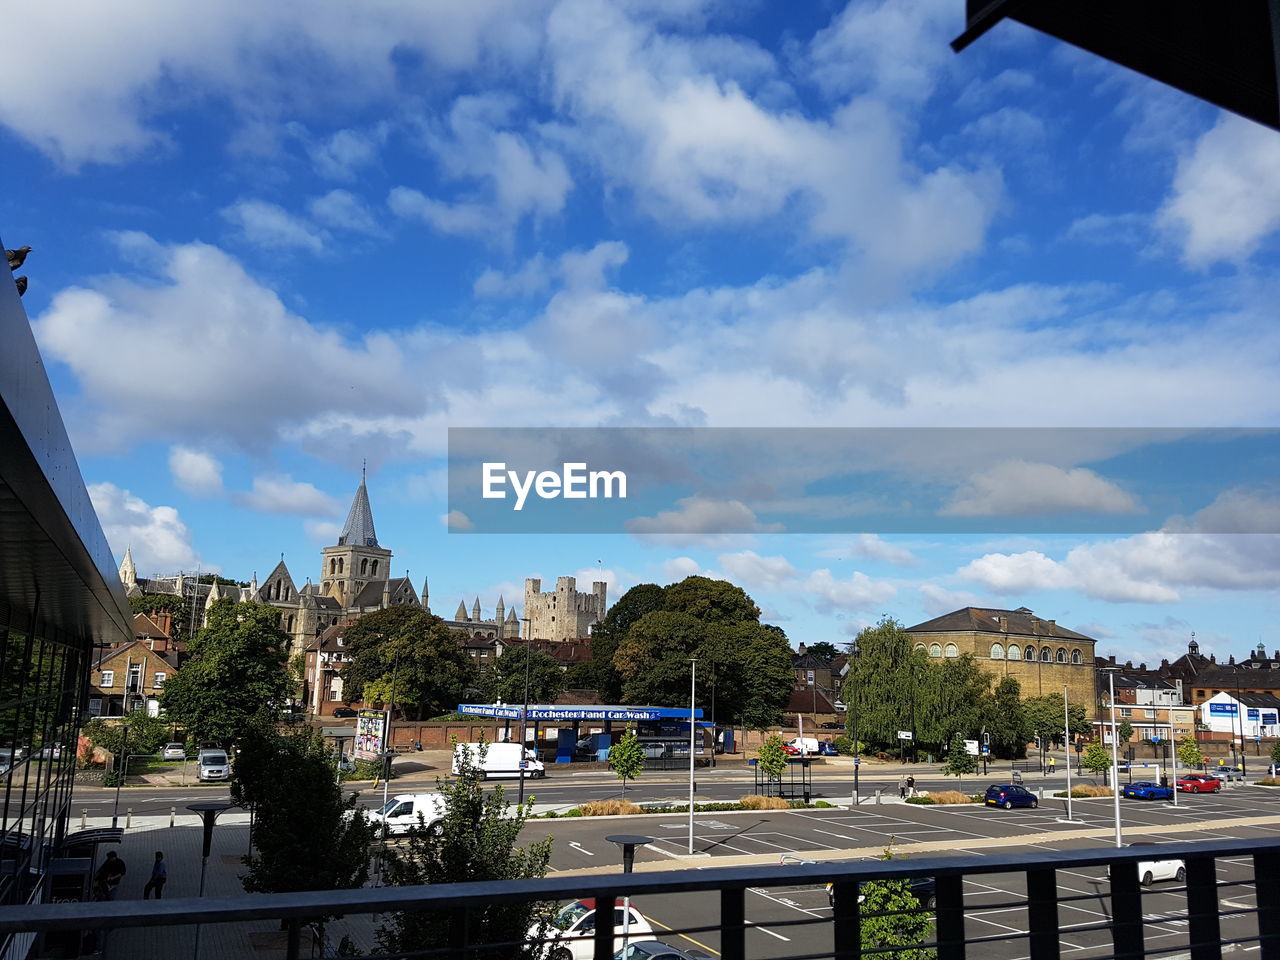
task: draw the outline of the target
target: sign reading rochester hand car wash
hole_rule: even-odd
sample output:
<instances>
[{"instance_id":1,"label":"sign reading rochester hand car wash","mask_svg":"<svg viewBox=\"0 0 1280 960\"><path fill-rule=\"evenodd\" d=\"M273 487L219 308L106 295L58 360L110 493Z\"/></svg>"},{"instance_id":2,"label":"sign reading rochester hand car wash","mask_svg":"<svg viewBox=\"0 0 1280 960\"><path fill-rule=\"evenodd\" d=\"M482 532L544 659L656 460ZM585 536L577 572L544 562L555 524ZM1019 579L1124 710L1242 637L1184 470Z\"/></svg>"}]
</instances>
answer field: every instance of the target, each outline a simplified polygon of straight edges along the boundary
<instances>
[{"instance_id":1,"label":"sign reading rochester hand car wash","mask_svg":"<svg viewBox=\"0 0 1280 960\"><path fill-rule=\"evenodd\" d=\"M1237 705L1233 703L1209 703L1209 715L1228 716L1235 716L1237 713Z\"/></svg>"}]
</instances>

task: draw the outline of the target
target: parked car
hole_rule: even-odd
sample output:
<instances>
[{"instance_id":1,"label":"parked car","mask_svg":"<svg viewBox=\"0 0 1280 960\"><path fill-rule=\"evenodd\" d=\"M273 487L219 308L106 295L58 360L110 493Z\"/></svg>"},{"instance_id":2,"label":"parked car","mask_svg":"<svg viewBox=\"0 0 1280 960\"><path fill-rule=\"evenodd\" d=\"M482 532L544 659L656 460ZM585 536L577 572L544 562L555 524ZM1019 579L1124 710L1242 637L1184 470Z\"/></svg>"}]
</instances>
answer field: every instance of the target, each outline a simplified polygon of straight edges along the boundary
<instances>
[{"instance_id":1,"label":"parked car","mask_svg":"<svg viewBox=\"0 0 1280 960\"><path fill-rule=\"evenodd\" d=\"M1016 806L1034 808L1038 807L1038 799L1036 795L1022 786L1015 784L990 785L984 793L984 805L992 805L1001 807L1007 810Z\"/></svg>"},{"instance_id":2,"label":"parked car","mask_svg":"<svg viewBox=\"0 0 1280 960\"><path fill-rule=\"evenodd\" d=\"M185 744L178 742L170 742L165 745L162 752L163 759L170 760L186 760L186 753Z\"/></svg>"},{"instance_id":3,"label":"parked car","mask_svg":"<svg viewBox=\"0 0 1280 960\"><path fill-rule=\"evenodd\" d=\"M1146 887L1156 881L1163 880L1173 880L1180 882L1185 881L1185 862L1181 859L1152 859L1138 862L1138 874L1140 882ZM1136 841L1127 845L1131 847L1155 847L1160 845L1152 841Z\"/></svg>"},{"instance_id":4,"label":"parked car","mask_svg":"<svg viewBox=\"0 0 1280 960\"><path fill-rule=\"evenodd\" d=\"M846 727L843 722L835 721L828 721L823 723L819 726L823 729L842 730Z\"/></svg>"},{"instance_id":5,"label":"parked car","mask_svg":"<svg viewBox=\"0 0 1280 960\"><path fill-rule=\"evenodd\" d=\"M369 812L368 817L373 824L381 824L388 835L406 834L412 826L424 825L431 836L443 835L445 805L443 796L438 793L402 794L393 797L380 809Z\"/></svg>"},{"instance_id":6,"label":"parked car","mask_svg":"<svg viewBox=\"0 0 1280 960\"><path fill-rule=\"evenodd\" d=\"M336 718L353 718L358 716L358 711L350 706L342 706L334 709L332 715Z\"/></svg>"},{"instance_id":7,"label":"parked car","mask_svg":"<svg viewBox=\"0 0 1280 960\"><path fill-rule=\"evenodd\" d=\"M799 756L801 752L799 748L789 743L783 743L782 748L783 752L788 756Z\"/></svg>"},{"instance_id":8,"label":"parked car","mask_svg":"<svg viewBox=\"0 0 1280 960\"><path fill-rule=\"evenodd\" d=\"M1122 787L1122 796L1126 798L1152 800L1173 800L1174 790L1154 782L1146 781L1137 781Z\"/></svg>"},{"instance_id":9,"label":"parked car","mask_svg":"<svg viewBox=\"0 0 1280 960\"><path fill-rule=\"evenodd\" d=\"M1205 774L1216 778L1221 781L1226 782L1235 781L1244 779L1243 771L1237 766L1213 766L1205 764Z\"/></svg>"},{"instance_id":10,"label":"parked car","mask_svg":"<svg viewBox=\"0 0 1280 960\"><path fill-rule=\"evenodd\" d=\"M627 947L616 954L614 960L711 960L711 955L697 950L686 950L655 940L628 941Z\"/></svg>"},{"instance_id":11,"label":"parked car","mask_svg":"<svg viewBox=\"0 0 1280 960\"><path fill-rule=\"evenodd\" d=\"M226 751L220 748L205 748L198 751L197 758L197 780L207 782L229 780L231 772L229 758Z\"/></svg>"},{"instance_id":12,"label":"parked car","mask_svg":"<svg viewBox=\"0 0 1280 960\"><path fill-rule=\"evenodd\" d=\"M1216 778L1205 774L1187 774L1177 779L1176 783L1178 790L1190 793L1219 793L1222 788L1222 782Z\"/></svg>"},{"instance_id":13,"label":"parked car","mask_svg":"<svg viewBox=\"0 0 1280 960\"><path fill-rule=\"evenodd\" d=\"M832 741L826 740L819 743L818 756L838 756L838 751Z\"/></svg>"},{"instance_id":14,"label":"parked car","mask_svg":"<svg viewBox=\"0 0 1280 960\"><path fill-rule=\"evenodd\" d=\"M547 954L548 960L590 960L594 954L594 936L597 924L597 900L583 899L568 904L558 912L546 934L549 939ZM618 898L614 903L611 917L615 931L615 945L620 952L625 919L625 933L639 938L637 942L651 940L655 931L632 902L628 915L624 913L624 901ZM539 931L537 925L529 930L529 937L538 937Z\"/></svg>"},{"instance_id":15,"label":"parked car","mask_svg":"<svg viewBox=\"0 0 1280 960\"><path fill-rule=\"evenodd\" d=\"M46 744L36 751L34 755L35 759L40 760L59 760L62 754L62 744L54 743L56 744Z\"/></svg>"}]
</instances>

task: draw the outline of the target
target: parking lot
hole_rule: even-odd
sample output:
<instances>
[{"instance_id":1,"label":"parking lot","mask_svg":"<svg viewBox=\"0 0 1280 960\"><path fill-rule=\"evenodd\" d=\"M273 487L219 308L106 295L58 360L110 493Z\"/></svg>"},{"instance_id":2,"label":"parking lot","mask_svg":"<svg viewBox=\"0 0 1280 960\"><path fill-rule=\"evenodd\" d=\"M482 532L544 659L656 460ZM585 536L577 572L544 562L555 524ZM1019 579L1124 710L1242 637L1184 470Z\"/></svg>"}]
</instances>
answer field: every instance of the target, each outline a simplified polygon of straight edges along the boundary
<instances>
[{"instance_id":1,"label":"parking lot","mask_svg":"<svg viewBox=\"0 0 1280 960\"><path fill-rule=\"evenodd\" d=\"M688 858L688 818L679 816L577 821L534 821L527 829L557 836L553 867L558 870L617 869L619 853L604 837L617 831L652 836L655 842L637 852L637 870L769 862L788 854L819 860L848 861L874 856L891 843L895 856L971 856L1041 849L1090 849L1114 843L1111 799L1073 801L1074 823L1069 823L1061 801L1048 801L1039 808L1007 811L975 805L935 807L895 804L843 810L766 811L695 816L695 857ZM1126 839L1160 842L1275 837L1280 830L1280 797L1261 788L1237 787L1218 795L1180 796L1178 805L1122 799L1122 825ZM751 889L747 905L749 955L763 958L831 951L832 938L826 894L822 887L781 885ZM1026 907L1011 905L1026 895L1022 874L978 875L964 882L967 937L995 939L971 950L971 955L1011 960L1028 957ZM1085 957L1111 951L1109 893L1103 867L1058 871L1061 951ZM718 953L718 937L713 931L686 937L663 930L711 924L719 911L717 899L693 894L654 898L638 905L662 939ZM1187 943L1186 897L1176 882L1157 882L1143 892L1148 949L1175 952ZM1219 862L1224 939L1256 934L1255 918L1232 913L1255 908L1251 861L1246 858Z\"/></svg>"}]
</instances>

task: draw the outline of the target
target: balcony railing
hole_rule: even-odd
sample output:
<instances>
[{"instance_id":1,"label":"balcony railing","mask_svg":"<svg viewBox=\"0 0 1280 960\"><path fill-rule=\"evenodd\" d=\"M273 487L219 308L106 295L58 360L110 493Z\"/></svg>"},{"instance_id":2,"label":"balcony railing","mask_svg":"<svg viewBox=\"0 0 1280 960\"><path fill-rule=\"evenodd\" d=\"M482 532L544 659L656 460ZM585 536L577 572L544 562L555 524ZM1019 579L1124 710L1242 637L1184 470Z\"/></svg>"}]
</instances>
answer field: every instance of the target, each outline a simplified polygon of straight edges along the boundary
<instances>
[{"instance_id":1,"label":"balcony railing","mask_svg":"<svg viewBox=\"0 0 1280 960\"><path fill-rule=\"evenodd\" d=\"M1214 960L1243 947L1262 960L1280 960L1280 839L1158 844L1151 846L895 860L719 868L413 887L392 887L219 898L0 907L0 939L9 934L73 929L111 931L125 928L258 921L284 922L289 960L303 956L304 930L314 917L436 910L449 917L449 941L421 950L375 956L477 960L515 955L517 944L478 944L468 936L477 912L496 904L592 899L608 904L623 896L641 899L673 894L710 897L718 908L701 911L706 922L662 932L660 936L715 934L723 960L746 960L747 893L751 888L832 884L833 915L768 921L770 929L822 927L830 948L788 954L770 949L770 960L849 960L896 953L900 948L865 949L861 942L859 885L870 880L927 877L935 878L934 935L919 946L935 951L938 960L988 957L994 944L1022 941L1018 953L1033 960L1057 960L1062 954L1060 908L1082 900L1103 901L1106 916L1099 922L1069 924L1071 935L1100 931L1104 941L1081 956L1132 959L1177 953L1195 960ZM978 904L966 901L965 881L1016 873L1025 881L1026 896ZM966 911L1025 910L1025 931L979 936L965 930ZM1138 863L1160 858L1185 860L1185 883L1146 892L1140 883ZM1103 894L1062 894L1059 872L1106 865L1110 876ZM1186 941L1170 947L1146 943L1144 925L1168 921L1186 925ZM1150 894L1185 894L1185 911L1168 911L1155 919L1144 908L1144 897ZM603 923L592 937L593 960L611 959L617 948L613 927ZM1253 866L1251 879L1220 881L1217 868L1226 861ZM1240 904L1250 894L1241 888L1253 885L1256 905Z\"/></svg>"}]
</instances>

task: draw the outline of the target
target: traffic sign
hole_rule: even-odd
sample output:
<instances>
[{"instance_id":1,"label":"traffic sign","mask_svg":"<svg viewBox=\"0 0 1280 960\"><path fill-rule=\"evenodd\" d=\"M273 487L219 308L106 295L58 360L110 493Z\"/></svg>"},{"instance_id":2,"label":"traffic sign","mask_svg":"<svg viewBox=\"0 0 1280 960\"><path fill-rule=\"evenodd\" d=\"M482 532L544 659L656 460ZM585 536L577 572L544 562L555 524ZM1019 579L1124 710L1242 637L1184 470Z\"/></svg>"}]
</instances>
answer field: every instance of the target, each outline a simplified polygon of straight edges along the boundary
<instances>
[{"instance_id":1,"label":"traffic sign","mask_svg":"<svg viewBox=\"0 0 1280 960\"><path fill-rule=\"evenodd\" d=\"M898 730L897 735L898 739L907 740L913 740L913 733L910 731L906 731Z\"/></svg>"},{"instance_id":2,"label":"traffic sign","mask_svg":"<svg viewBox=\"0 0 1280 960\"><path fill-rule=\"evenodd\" d=\"M1161 736L1155 735L1151 737L1151 743L1157 743L1161 742Z\"/></svg>"},{"instance_id":3,"label":"traffic sign","mask_svg":"<svg viewBox=\"0 0 1280 960\"><path fill-rule=\"evenodd\" d=\"M853 761L855 766L860 766L860 759L859 757L855 757Z\"/></svg>"}]
</instances>

